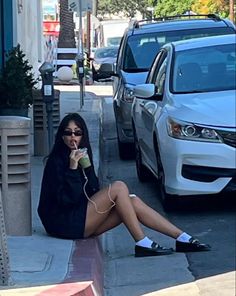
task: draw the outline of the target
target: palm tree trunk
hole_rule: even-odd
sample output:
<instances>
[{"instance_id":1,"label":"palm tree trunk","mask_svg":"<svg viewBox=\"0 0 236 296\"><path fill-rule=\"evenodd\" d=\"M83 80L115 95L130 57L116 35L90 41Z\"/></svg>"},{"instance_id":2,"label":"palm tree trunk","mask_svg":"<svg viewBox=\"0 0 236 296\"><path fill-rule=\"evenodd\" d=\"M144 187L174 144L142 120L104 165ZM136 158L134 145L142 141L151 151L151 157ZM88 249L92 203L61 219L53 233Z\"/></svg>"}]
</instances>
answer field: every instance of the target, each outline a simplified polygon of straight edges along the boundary
<instances>
[{"instance_id":1,"label":"palm tree trunk","mask_svg":"<svg viewBox=\"0 0 236 296\"><path fill-rule=\"evenodd\" d=\"M59 1L60 7L60 29L58 43L58 48L74 48L76 47L75 40L75 25L73 19L73 12L68 11L68 0L61 0ZM73 59L75 55L71 54L60 54L60 59Z\"/></svg>"}]
</instances>

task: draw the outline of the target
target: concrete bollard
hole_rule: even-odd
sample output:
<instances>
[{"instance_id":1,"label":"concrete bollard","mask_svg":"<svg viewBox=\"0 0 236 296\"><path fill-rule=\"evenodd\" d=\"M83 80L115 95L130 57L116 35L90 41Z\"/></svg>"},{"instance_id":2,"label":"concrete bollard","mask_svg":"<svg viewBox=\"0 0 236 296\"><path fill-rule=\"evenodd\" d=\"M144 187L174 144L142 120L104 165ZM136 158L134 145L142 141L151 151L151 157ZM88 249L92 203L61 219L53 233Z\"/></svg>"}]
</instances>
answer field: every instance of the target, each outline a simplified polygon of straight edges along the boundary
<instances>
[{"instance_id":1,"label":"concrete bollard","mask_svg":"<svg viewBox=\"0 0 236 296\"><path fill-rule=\"evenodd\" d=\"M43 101L41 90L34 90L33 93L33 101L34 99L33 106L34 128L34 155L37 156L44 156L48 155L49 151L48 144L48 139L47 118L46 107L44 102ZM55 133L59 125L60 119L60 106L59 101L60 91L58 90L54 90L53 114L53 127L54 133Z\"/></svg>"},{"instance_id":2,"label":"concrete bollard","mask_svg":"<svg viewBox=\"0 0 236 296\"><path fill-rule=\"evenodd\" d=\"M0 116L0 155L1 159L0 176L0 183L2 190L2 196L4 213L5 219L6 231L7 235L20 236L32 235L31 201L30 165L30 118L14 116Z\"/></svg>"}]
</instances>

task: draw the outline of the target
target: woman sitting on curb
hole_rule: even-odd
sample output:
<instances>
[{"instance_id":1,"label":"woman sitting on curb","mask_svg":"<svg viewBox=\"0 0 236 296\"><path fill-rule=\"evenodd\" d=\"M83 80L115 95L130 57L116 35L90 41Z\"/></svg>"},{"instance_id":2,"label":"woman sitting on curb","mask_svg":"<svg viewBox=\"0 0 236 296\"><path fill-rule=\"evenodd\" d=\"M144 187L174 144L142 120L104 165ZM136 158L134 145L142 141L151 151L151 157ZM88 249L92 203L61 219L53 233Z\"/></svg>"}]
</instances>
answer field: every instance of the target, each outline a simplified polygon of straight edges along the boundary
<instances>
[{"instance_id":1,"label":"woman sitting on curb","mask_svg":"<svg viewBox=\"0 0 236 296\"><path fill-rule=\"evenodd\" d=\"M65 116L61 122L57 132L53 148L48 158L44 171L41 189L40 199L38 209L38 213L47 233L52 236L68 239L75 239L88 238L93 236L97 236L123 223L124 223L135 241L135 256L139 257L146 256L150 256L167 255L172 253L174 249L163 247L146 237L142 229L141 224L175 239L176 239L176 252L183 252L206 251L210 250L210 245L199 243L199 241L175 226L153 209L144 203L138 196L129 193L127 185L122 181L116 181L105 188L99 189L98 179L95 174L92 154L87 127L85 122L79 114L75 113Z\"/></svg>"}]
</instances>

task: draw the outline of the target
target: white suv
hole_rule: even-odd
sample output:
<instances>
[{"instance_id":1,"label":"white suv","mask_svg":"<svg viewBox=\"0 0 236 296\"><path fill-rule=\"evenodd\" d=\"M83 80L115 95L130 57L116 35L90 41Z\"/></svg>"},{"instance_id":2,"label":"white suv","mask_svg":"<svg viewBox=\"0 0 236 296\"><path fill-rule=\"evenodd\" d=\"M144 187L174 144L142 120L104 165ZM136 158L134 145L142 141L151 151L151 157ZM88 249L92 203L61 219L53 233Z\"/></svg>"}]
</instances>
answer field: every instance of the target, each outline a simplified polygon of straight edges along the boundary
<instances>
[{"instance_id":1,"label":"white suv","mask_svg":"<svg viewBox=\"0 0 236 296\"><path fill-rule=\"evenodd\" d=\"M224 36L208 37L170 43L165 45L158 54L150 70L146 84L138 85L133 89L135 97L132 107L132 120L135 142L136 164L138 176L141 181L148 179L150 170L160 181L162 199L167 209L174 197L188 195L198 195L213 194L225 191L236 191L236 58L236 35L226 35Z\"/></svg>"}]
</instances>

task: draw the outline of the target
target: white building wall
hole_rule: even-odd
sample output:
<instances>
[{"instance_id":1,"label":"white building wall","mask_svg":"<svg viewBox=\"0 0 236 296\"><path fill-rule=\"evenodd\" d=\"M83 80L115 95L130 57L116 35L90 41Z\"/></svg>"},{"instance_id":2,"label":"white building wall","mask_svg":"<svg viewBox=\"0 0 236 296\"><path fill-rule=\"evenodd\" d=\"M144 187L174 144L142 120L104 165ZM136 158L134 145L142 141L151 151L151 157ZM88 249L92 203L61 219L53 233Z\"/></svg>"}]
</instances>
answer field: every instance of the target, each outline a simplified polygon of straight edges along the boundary
<instances>
[{"instance_id":1,"label":"white building wall","mask_svg":"<svg viewBox=\"0 0 236 296\"><path fill-rule=\"evenodd\" d=\"M13 5L14 37L14 45L20 44L22 49L26 55L26 57L29 61L29 63L33 66L36 77L38 74L38 69L40 64L42 64L44 55L43 50L43 34L42 11L42 0L13 0ZM22 6L18 5L22 2Z\"/></svg>"}]
</instances>

